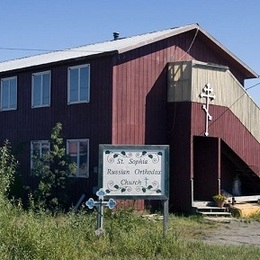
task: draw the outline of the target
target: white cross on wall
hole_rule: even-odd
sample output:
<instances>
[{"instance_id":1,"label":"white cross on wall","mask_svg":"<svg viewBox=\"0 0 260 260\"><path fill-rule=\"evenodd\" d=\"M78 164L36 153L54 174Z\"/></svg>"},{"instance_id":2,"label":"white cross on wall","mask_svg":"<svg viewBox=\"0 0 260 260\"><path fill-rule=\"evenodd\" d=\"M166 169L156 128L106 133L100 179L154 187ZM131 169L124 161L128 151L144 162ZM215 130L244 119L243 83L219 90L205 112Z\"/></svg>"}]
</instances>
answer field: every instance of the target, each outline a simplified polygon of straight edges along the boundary
<instances>
[{"instance_id":1,"label":"white cross on wall","mask_svg":"<svg viewBox=\"0 0 260 260\"><path fill-rule=\"evenodd\" d=\"M212 116L209 113L209 102L215 99L216 97L213 93L213 89L211 88L209 83L207 83L203 89L199 96L202 98L206 98L206 104L202 104L204 105L202 107L206 114L206 123L205 136L208 136L209 134L208 130L209 122L210 121L212 120Z\"/></svg>"}]
</instances>

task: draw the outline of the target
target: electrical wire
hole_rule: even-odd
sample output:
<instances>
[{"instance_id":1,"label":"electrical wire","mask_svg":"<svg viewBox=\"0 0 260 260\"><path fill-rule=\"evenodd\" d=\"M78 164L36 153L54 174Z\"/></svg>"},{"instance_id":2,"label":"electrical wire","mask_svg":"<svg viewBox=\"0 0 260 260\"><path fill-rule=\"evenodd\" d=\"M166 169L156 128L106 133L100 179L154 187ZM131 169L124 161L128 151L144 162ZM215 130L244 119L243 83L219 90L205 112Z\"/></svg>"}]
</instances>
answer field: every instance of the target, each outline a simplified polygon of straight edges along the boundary
<instances>
[{"instance_id":1,"label":"electrical wire","mask_svg":"<svg viewBox=\"0 0 260 260\"><path fill-rule=\"evenodd\" d=\"M189 47L188 48L185 52L177 61L180 61L187 53L188 55L197 37L199 30L199 28L197 28L194 36Z\"/></svg>"},{"instance_id":2,"label":"electrical wire","mask_svg":"<svg viewBox=\"0 0 260 260\"><path fill-rule=\"evenodd\" d=\"M20 48L4 47L0 47L0 50L15 51L34 51L39 52L37 51L44 52L58 51L60 50L51 50L45 49L29 48Z\"/></svg>"},{"instance_id":3,"label":"electrical wire","mask_svg":"<svg viewBox=\"0 0 260 260\"><path fill-rule=\"evenodd\" d=\"M71 48L65 49L46 49L28 48L18 48L4 47L0 47L0 50L15 51L20 51L41 52L45 53L54 52L72 52L80 52L84 53L89 52L99 52L101 51L93 50L86 50L80 49L80 47ZM83 45L82 47L84 47Z\"/></svg>"},{"instance_id":4,"label":"electrical wire","mask_svg":"<svg viewBox=\"0 0 260 260\"><path fill-rule=\"evenodd\" d=\"M71 48L65 49L50 49L32 48L26 48L8 47L0 47L0 50L13 51L26 51L43 52L55 52L64 51L81 52L98 52L100 51L92 50L79 50L80 47ZM194 43L198 34L199 30L199 28L197 28L194 36L190 44L190 45L187 50L186 50L184 55L178 59L178 61L183 58L186 54L188 54Z\"/></svg>"},{"instance_id":5,"label":"electrical wire","mask_svg":"<svg viewBox=\"0 0 260 260\"><path fill-rule=\"evenodd\" d=\"M245 88L245 90L248 90L260 85L260 82L257 83L249 87Z\"/></svg>"}]
</instances>

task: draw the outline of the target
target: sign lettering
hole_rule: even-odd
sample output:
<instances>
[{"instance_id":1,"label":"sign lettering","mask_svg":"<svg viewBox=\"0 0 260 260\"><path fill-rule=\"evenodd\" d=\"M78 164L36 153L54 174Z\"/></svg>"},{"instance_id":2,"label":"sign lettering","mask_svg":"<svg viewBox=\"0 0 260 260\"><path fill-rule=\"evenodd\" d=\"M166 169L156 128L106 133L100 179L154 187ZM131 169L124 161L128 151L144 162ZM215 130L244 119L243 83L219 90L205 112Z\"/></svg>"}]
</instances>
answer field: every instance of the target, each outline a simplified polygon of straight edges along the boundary
<instances>
[{"instance_id":1,"label":"sign lettering","mask_svg":"<svg viewBox=\"0 0 260 260\"><path fill-rule=\"evenodd\" d=\"M104 145L100 145L100 174L102 177L102 187L106 193L106 196L114 196L118 197L125 196L133 196L141 197L150 196L164 198L168 196L168 146L126 146Z\"/></svg>"}]
</instances>

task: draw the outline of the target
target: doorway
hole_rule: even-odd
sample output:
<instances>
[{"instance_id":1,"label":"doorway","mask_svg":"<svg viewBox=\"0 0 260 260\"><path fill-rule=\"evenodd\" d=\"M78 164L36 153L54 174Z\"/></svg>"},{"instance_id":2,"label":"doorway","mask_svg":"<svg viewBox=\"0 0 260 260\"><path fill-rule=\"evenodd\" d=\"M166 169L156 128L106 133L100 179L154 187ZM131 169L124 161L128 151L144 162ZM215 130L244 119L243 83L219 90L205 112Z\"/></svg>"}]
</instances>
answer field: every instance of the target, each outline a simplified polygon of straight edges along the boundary
<instances>
[{"instance_id":1,"label":"doorway","mask_svg":"<svg viewBox=\"0 0 260 260\"><path fill-rule=\"evenodd\" d=\"M221 143L219 138L207 137L200 137L194 136L193 153L193 195L194 201L212 201L212 196L218 193L220 189L220 169L221 165L220 154L221 148L220 150Z\"/></svg>"}]
</instances>

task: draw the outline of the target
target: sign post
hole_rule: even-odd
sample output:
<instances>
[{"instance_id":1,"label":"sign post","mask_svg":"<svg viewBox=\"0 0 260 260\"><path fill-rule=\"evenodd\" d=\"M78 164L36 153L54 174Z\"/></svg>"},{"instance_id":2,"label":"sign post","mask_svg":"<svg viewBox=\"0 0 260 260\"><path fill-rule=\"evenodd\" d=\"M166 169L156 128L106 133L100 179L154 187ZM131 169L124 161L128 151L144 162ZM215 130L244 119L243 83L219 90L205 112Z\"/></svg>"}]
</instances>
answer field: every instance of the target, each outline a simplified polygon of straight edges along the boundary
<instances>
[{"instance_id":1,"label":"sign post","mask_svg":"<svg viewBox=\"0 0 260 260\"><path fill-rule=\"evenodd\" d=\"M99 150L99 186L103 188L107 197L118 199L127 199L160 200L164 202L164 229L165 231L168 221L168 210L169 188L169 145L140 145L134 146L128 145L124 146L120 145L100 145Z\"/></svg>"}]
</instances>

